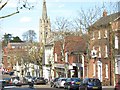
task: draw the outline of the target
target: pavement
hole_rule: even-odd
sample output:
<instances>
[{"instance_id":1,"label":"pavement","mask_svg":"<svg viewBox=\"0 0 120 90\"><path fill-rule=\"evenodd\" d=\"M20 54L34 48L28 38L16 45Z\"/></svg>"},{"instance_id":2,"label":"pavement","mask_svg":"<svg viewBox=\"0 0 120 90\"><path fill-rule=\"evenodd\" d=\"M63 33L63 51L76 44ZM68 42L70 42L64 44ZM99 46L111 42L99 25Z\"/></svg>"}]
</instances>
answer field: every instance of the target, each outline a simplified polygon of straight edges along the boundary
<instances>
[{"instance_id":1,"label":"pavement","mask_svg":"<svg viewBox=\"0 0 120 90\"><path fill-rule=\"evenodd\" d=\"M104 88L114 88L114 86L101 86Z\"/></svg>"}]
</instances>

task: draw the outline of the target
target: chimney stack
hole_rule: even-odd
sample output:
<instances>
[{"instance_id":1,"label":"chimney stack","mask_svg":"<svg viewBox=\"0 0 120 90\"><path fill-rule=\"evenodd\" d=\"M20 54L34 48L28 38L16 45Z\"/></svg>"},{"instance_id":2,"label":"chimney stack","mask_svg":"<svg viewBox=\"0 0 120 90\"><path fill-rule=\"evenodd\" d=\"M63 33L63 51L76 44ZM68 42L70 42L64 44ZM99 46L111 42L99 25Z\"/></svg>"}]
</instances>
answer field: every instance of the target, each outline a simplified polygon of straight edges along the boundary
<instances>
[{"instance_id":1,"label":"chimney stack","mask_svg":"<svg viewBox=\"0 0 120 90\"><path fill-rule=\"evenodd\" d=\"M107 11L105 9L103 12L103 17L106 17L107 15Z\"/></svg>"}]
</instances>

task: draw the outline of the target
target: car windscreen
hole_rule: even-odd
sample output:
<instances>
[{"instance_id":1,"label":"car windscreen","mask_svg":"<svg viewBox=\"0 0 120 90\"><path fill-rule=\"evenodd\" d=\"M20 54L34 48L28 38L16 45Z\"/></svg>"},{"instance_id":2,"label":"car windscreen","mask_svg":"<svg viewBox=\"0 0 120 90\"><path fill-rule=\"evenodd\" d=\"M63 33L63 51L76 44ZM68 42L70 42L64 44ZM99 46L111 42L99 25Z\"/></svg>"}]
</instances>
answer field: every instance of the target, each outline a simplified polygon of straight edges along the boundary
<instances>
[{"instance_id":1,"label":"car windscreen","mask_svg":"<svg viewBox=\"0 0 120 90\"><path fill-rule=\"evenodd\" d=\"M12 80L16 80L14 79L20 80L19 77L12 77Z\"/></svg>"},{"instance_id":2,"label":"car windscreen","mask_svg":"<svg viewBox=\"0 0 120 90\"><path fill-rule=\"evenodd\" d=\"M71 80L76 82L80 82L81 80L78 78L72 78Z\"/></svg>"},{"instance_id":3,"label":"car windscreen","mask_svg":"<svg viewBox=\"0 0 120 90\"><path fill-rule=\"evenodd\" d=\"M58 81L59 78L56 78L52 81L54 82Z\"/></svg>"},{"instance_id":4,"label":"car windscreen","mask_svg":"<svg viewBox=\"0 0 120 90\"><path fill-rule=\"evenodd\" d=\"M88 84L93 85L97 85L101 86L101 84L100 80L96 79L89 79Z\"/></svg>"},{"instance_id":5,"label":"car windscreen","mask_svg":"<svg viewBox=\"0 0 120 90\"><path fill-rule=\"evenodd\" d=\"M61 81L66 81L66 79L61 79Z\"/></svg>"},{"instance_id":6,"label":"car windscreen","mask_svg":"<svg viewBox=\"0 0 120 90\"><path fill-rule=\"evenodd\" d=\"M10 80L10 78L3 78L3 80Z\"/></svg>"}]
</instances>

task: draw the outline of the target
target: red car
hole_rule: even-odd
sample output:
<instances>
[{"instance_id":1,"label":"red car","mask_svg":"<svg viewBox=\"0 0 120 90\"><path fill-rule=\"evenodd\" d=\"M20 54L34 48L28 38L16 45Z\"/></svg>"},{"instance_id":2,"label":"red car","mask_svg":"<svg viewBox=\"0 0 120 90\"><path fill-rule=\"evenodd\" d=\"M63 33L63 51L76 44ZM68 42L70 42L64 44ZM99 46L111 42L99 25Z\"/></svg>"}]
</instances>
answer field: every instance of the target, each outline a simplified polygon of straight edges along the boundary
<instances>
[{"instance_id":1,"label":"red car","mask_svg":"<svg viewBox=\"0 0 120 90\"><path fill-rule=\"evenodd\" d=\"M120 90L120 81L118 81L115 86L115 90Z\"/></svg>"}]
</instances>

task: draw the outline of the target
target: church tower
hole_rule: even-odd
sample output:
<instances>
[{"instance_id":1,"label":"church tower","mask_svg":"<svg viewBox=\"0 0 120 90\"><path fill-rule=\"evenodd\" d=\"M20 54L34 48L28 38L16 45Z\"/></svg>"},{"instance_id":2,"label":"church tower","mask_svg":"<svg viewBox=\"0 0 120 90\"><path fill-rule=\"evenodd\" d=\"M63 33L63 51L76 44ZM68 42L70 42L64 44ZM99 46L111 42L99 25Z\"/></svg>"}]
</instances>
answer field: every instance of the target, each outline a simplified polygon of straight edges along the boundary
<instances>
[{"instance_id":1,"label":"church tower","mask_svg":"<svg viewBox=\"0 0 120 90\"><path fill-rule=\"evenodd\" d=\"M42 45L45 45L47 40L47 38L49 38L51 31L50 18L48 18L47 13L46 1L44 0L43 1L43 7L42 12L42 16L40 20L40 25L39 36L39 40Z\"/></svg>"}]
</instances>

